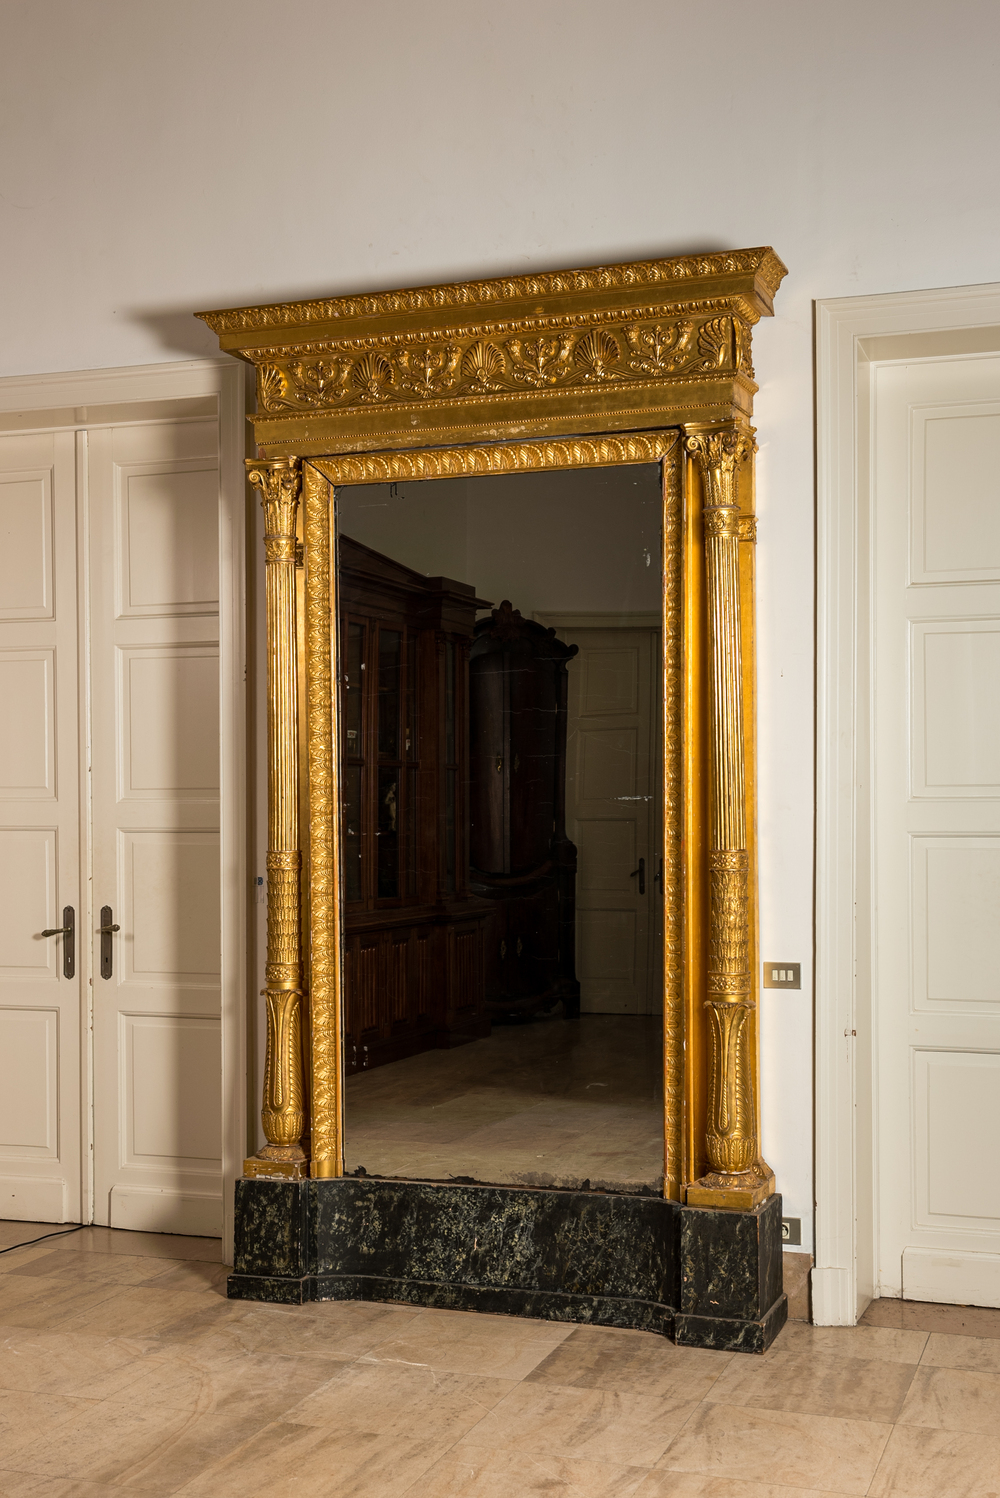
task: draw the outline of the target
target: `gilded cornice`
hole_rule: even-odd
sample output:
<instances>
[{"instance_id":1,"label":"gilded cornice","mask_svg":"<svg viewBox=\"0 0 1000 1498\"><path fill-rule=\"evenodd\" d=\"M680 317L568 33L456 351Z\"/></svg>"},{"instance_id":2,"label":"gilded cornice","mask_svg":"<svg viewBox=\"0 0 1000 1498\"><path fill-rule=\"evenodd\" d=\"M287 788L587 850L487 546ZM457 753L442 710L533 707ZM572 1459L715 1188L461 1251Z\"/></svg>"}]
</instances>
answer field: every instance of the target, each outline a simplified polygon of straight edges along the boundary
<instances>
[{"instance_id":1,"label":"gilded cornice","mask_svg":"<svg viewBox=\"0 0 1000 1498\"><path fill-rule=\"evenodd\" d=\"M455 307L475 307L652 286L664 289L689 282L737 275L752 276L770 303L787 270L770 246L512 277L505 277L375 293L208 311L196 314L218 334L248 331L434 311Z\"/></svg>"}]
</instances>

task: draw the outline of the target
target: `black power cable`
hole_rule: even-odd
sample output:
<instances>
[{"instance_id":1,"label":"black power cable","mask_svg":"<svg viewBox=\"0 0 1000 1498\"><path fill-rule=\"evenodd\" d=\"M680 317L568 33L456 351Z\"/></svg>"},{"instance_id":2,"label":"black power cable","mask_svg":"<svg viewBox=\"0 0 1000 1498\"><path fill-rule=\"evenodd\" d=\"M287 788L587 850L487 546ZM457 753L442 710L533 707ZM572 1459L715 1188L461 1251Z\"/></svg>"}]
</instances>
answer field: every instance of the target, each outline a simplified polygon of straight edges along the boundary
<instances>
[{"instance_id":1,"label":"black power cable","mask_svg":"<svg viewBox=\"0 0 1000 1498\"><path fill-rule=\"evenodd\" d=\"M43 1235L35 1239L9 1246L0 1250L0 1255L14 1251L53 1238L70 1235L80 1230L88 1224L79 1224L60 1231Z\"/></svg>"}]
</instances>

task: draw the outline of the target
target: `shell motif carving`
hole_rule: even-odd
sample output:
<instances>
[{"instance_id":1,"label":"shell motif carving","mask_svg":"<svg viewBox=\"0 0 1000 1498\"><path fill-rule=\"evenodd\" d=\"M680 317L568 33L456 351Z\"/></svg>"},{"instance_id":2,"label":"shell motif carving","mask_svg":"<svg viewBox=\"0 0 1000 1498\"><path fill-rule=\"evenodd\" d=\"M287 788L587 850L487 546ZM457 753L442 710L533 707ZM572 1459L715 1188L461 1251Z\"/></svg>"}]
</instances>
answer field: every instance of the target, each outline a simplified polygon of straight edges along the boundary
<instances>
[{"instance_id":1,"label":"shell motif carving","mask_svg":"<svg viewBox=\"0 0 1000 1498\"><path fill-rule=\"evenodd\" d=\"M584 372L584 379L591 381L601 381L615 377L613 366L619 362L621 357L621 348L616 338L611 334L602 330L596 330L580 341L575 352L576 363Z\"/></svg>"},{"instance_id":2,"label":"shell motif carving","mask_svg":"<svg viewBox=\"0 0 1000 1498\"><path fill-rule=\"evenodd\" d=\"M462 376L471 382L475 388L486 390L500 389L506 372L506 366L503 354L496 345L478 340L467 350L462 360L461 371Z\"/></svg>"},{"instance_id":3,"label":"shell motif carving","mask_svg":"<svg viewBox=\"0 0 1000 1498\"><path fill-rule=\"evenodd\" d=\"M719 317L706 322L698 333L698 348L701 355L703 368L721 368L729 364L731 331L731 320L727 317Z\"/></svg>"},{"instance_id":4,"label":"shell motif carving","mask_svg":"<svg viewBox=\"0 0 1000 1498\"><path fill-rule=\"evenodd\" d=\"M393 371L389 360L377 353L368 353L355 365L353 373L354 382L363 400L378 401L385 399L393 382Z\"/></svg>"}]
</instances>

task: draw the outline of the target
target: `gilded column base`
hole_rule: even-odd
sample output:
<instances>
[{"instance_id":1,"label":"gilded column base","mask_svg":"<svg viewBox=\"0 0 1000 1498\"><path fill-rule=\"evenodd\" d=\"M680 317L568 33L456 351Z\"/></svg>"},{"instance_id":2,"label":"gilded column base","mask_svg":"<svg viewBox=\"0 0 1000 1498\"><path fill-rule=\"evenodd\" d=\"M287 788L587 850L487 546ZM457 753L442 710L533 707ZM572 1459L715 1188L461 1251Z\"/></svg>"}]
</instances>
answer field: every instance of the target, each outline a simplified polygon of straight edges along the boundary
<instances>
[{"instance_id":1,"label":"gilded column base","mask_svg":"<svg viewBox=\"0 0 1000 1498\"><path fill-rule=\"evenodd\" d=\"M298 1180L307 1178L309 1173L308 1164L303 1151L298 1147L266 1146L255 1156L243 1161L243 1176L250 1178L277 1178Z\"/></svg>"},{"instance_id":2,"label":"gilded column base","mask_svg":"<svg viewBox=\"0 0 1000 1498\"><path fill-rule=\"evenodd\" d=\"M760 1159L750 1171L738 1173L711 1172L686 1187L685 1201L688 1206L705 1207L743 1211L751 1211L774 1194L776 1189L774 1172Z\"/></svg>"}]
</instances>

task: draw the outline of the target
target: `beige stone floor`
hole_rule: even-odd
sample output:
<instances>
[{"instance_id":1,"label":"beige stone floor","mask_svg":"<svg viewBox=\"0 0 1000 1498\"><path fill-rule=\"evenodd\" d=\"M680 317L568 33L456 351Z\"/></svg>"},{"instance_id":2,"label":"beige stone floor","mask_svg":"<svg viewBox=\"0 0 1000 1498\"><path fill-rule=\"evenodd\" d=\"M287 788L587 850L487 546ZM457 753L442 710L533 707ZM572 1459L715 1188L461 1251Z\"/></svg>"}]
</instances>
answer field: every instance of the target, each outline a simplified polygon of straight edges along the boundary
<instances>
[{"instance_id":1,"label":"beige stone floor","mask_svg":"<svg viewBox=\"0 0 1000 1498\"><path fill-rule=\"evenodd\" d=\"M461 1177L489 1183L578 1188L587 1182L596 1189L661 1190L663 1177L661 1025L658 1017L589 1015L567 1022L560 1010L525 1025L495 1025L490 1037L448 1050L435 1050L351 1076L346 1083L346 1159L349 1172L362 1168L371 1175L439 1180Z\"/></svg>"},{"instance_id":2,"label":"beige stone floor","mask_svg":"<svg viewBox=\"0 0 1000 1498\"><path fill-rule=\"evenodd\" d=\"M4 1498L168 1498L569 1498L805 1498L811 1494L869 1495L873 1498L995 1498L1000 1491L1000 1313L878 1301L856 1329L823 1329L791 1322L763 1358L679 1348L651 1334L395 1306L347 1303L284 1307L227 1301L218 1242L96 1229L0 1255L0 1495ZM47 1230L27 1224L0 1224L0 1248Z\"/></svg>"}]
</instances>

